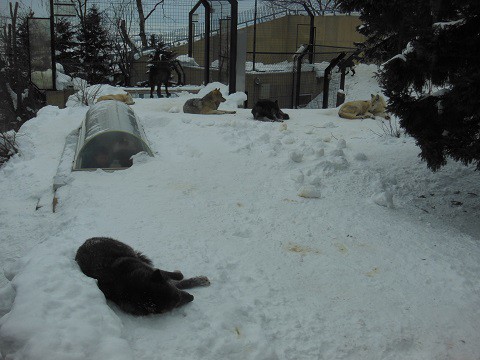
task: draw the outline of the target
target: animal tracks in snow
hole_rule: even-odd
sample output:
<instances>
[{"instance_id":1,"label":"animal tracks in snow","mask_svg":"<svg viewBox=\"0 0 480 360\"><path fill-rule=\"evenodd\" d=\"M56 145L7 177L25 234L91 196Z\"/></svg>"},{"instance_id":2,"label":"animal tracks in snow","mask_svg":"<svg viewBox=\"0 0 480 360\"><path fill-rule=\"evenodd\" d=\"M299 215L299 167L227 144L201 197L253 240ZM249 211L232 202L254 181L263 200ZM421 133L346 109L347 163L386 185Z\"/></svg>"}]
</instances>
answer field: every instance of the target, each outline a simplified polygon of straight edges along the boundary
<instances>
[{"instance_id":1,"label":"animal tracks in snow","mask_svg":"<svg viewBox=\"0 0 480 360\"><path fill-rule=\"evenodd\" d=\"M300 123L291 121L280 124L258 122L237 118L223 119L203 119L198 123L191 121L183 121L187 125L193 125L214 128L229 147L232 153L249 154L257 159L263 159L263 168L270 168L272 177L279 177L286 180L285 186L278 191L291 192L290 198L294 195L300 198L307 199L320 199L337 194L347 194L337 189L348 185L338 180L345 178L341 175L346 171L352 171L352 178L356 176L355 172L369 165L370 158L362 150L354 140L351 144L347 139L334 136L332 130L342 125L332 122L316 125L304 125ZM380 184L378 188L373 184L365 184L361 189L365 202L390 209L394 208L393 192L387 190ZM184 154L193 157L198 157L203 155L189 149L183 149ZM236 237L250 237L243 231L234 231ZM305 137L305 131L311 136ZM369 179L359 179L364 182Z\"/></svg>"}]
</instances>

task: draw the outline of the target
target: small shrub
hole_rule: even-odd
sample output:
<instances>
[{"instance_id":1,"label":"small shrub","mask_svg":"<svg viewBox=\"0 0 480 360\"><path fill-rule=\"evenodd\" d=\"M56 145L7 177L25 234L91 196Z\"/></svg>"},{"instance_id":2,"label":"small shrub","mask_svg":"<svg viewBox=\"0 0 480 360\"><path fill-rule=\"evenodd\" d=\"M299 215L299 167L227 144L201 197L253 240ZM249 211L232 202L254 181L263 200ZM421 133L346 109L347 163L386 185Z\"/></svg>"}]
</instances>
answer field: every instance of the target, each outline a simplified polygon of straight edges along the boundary
<instances>
[{"instance_id":1,"label":"small shrub","mask_svg":"<svg viewBox=\"0 0 480 360\"><path fill-rule=\"evenodd\" d=\"M393 119L383 121L382 119L380 127L385 135L393 137L400 138L403 132L402 132L398 123L397 120L392 118Z\"/></svg>"},{"instance_id":2,"label":"small shrub","mask_svg":"<svg viewBox=\"0 0 480 360\"><path fill-rule=\"evenodd\" d=\"M76 91L74 95L73 95L78 104L82 104L88 106L93 104L99 93L101 91L102 85L90 85L84 80L77 78L73 79L74 87Z\"/></svg>"},{"instance_id":3,"label":"small shrub","mask_svg":"<svg viewBox=\"0 0 480 360\"><path fill-rule=\"evenodd\" d=\"M382 136L388 136L398 138L400 138L404 133L401 129L397 121L397 120L393 119L387 120L382 120L379 124L379 125L381 132L376 132L372 130L371 131L375 134L381 137Z\"/></svg>"},{"instance_id":4,"label":"small shrub","mask_svg":"<svg viewBox=\"0 0 480 360\"><path fill-rule=\"evenodd\" d=\"M16 141L16 134L13 130L8 132L0 133L0 166L7 162L10 158L18 152L18 147Z\"/></svg>"}]
</instances>

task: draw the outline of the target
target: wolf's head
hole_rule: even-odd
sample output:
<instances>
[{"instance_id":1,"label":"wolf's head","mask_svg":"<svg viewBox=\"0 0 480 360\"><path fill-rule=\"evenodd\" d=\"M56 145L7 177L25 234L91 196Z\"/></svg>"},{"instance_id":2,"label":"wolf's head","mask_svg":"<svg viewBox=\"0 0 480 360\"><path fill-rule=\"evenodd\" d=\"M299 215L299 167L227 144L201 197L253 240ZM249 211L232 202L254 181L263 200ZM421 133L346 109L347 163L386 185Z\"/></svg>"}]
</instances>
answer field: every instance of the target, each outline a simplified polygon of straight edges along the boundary
<instances>
[{"instance_id":1,"label":"wolf's head","mask_svg":"<svg viewBox=\"0 0 480 360\"><path fill-rule=\"evenodd\" d=\"M132 97L128 92L125 96L125 102L127 105L131 105L135 104L135 102Z\"/></svg>"},{"instance_id":2,"label":"wolf's head","mask_svg":"<svg viewBox=\"0 0 480 360\"><path fill-rule=\"evenodd\" d=\"M140 315L155 314L167 312L194 300L194 296L177 288L164 277L160 270L156 269L152 272L140 271L132 272L128 282L125 287L125 302L129 304L133 313Z\"/></svg>"},{"instance_id":3,"label":"wolf's head","mask_svg":"<svg viewBox=\"0 0 480 360\"><path fill-rule=\"evenodd\" d=\"M275 100L273 109L272 110L272 115L278 119L287 120L289 119L289 116L280 109L278 104L278 100Z\"/></svg>"},{"instance_id":4,"label":"wolf's head","mask_svg":"<svg viewBox=\"0 0 480 360\"><path fill-rule=\"evenodd\" d=\"M214 89L211 93L213 98L217 103L223 102L227 101L226 100L222 95L220 91L220 89Z\"/></svg>"},{"instance_id":5,"label":"wolf's head","mask_svg":"<svg viewBox=\"0 0 480 360\"><path fill-rule=\"evenodd\" d=\"M376 95L371 94L371 98L369 111L374 114L377 113L381 113L385 112L387 104L382 96L378 94Z\"/></svg>"}]
</instances>

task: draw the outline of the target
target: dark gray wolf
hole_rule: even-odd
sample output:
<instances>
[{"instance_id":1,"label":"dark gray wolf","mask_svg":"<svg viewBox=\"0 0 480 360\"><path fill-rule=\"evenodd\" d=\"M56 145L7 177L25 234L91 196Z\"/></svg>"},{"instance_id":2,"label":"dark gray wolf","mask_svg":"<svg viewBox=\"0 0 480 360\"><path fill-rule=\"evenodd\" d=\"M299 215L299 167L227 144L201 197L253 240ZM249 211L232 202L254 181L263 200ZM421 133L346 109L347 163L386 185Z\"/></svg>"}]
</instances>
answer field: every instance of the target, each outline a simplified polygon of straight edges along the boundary
<instances>
[{"instance_id":1,"label":"dark gray wolf","mask_svg":"<svg viewBox=\"0 0 480 360\"><path fill-rule=\"evenodd\" d=\"M169 97L171 96L168 90L169 80L170 82L172 66L170 60L166 58L166 55L161 53L160 51L156 51L150 64L148 73L149 75L150 98L153 98L153 94L156 86L157 86L157 95L159 98L163 97L161 93L161 85L164 84L165 88L166 96Z\"/></svg>"},{"instance_id":2,"label":"dark gray wolf","mask_svg":"<svg viewBox=\"0 0 480 360\"><path fill-rule=\"evenodd\" d=\"M355 64L353 59L350 59L342 64L345 69L345 74L348 74L349 72L353 73L350 75L353 76L355 75Z\"/></svg>"},{"instance_id":3,"label":"dark gray wolf","mask_svg":"<svg viewBox=\"0 0 480 360\"><path fill-rule=\"evenodd\" d=\"M210 281L204 276L184 279L182 273L178 271L172 272L164 271L153 267L151 260L141 253L121 242L110 238L100 237L95 237L85 241L77 251L75 259L85 275L97 279L98 286L108 300L114 301L123 311L136 315L143 315L163 313L192 301L194 297L190 294L181 290L201 286L210 286Z\"/></svg>"},{"instance_id":4,"label":"dark gray wolf","mask_svg":"<svg viewBox=\"0 0 480 360\"><path fill-rule=\"evenodd\" d=\"M271 100L258 100L254 106L252 110L253 115L255 120L268 121L263 119L266 118L273 122L278 121L289 120L289 115L281 111L278 104L278 100L273 101Z\"/></svg>"},{"instance_id":5,"label":"dark gray wolf","mask_svg":"<svg viewBox=\"0 0 480 360\"><path fill-rule=\"evenodd\" d=\"M157 86L157 96L160 98L164 96L161 93L161 84L165 86L166 97L170 97L171 95L168 90L168 86L171 85L172 71L175 71L177 78L177 85L184 85L182 78L183 69L179 61L175 59L176 53L167 49L164 43L159 43L154 53L150 58L148 66L149 67L148 74L148 81L150 88L150 98L153 98L153 94L156 86Z\"/></svg>"},{"instance_id":6,"label":"dark gray wolf","mask_svg":"<svg viewBox=\"0 0 480 360\"><path fill-rule=\"evenodd\" d=\"M184 105L183 108L184 113L201 114L233 114L237 112L233 111L217 110L221 102L225 102L226 100L222 95L219 89L215 89L209 93L202 98L196 98L187 100Z\"/></svg>"},{"instance_id":7,"label":"dark gray wolf","mask_svg":"<svg viewBox=\"0 0 480 360\"><path fill-rule=\"evenodd\" d=\"M340 73L344 68L345 70L345 74L348 74L351 70L351 76L355 76L355 68L356 64L360 58L356 55L352 55L341 62L339 63L337 72Z\"/></svg>"}]
</instances>

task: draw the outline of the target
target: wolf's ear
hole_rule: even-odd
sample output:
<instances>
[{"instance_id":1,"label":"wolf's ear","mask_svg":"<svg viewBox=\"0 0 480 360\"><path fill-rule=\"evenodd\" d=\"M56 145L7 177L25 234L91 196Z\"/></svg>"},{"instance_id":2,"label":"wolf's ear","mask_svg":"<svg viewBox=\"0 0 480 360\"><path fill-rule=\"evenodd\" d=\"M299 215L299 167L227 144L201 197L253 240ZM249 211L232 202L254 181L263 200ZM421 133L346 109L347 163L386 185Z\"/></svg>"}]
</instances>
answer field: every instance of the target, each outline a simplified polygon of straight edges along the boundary
<instances>
[{"instance_id":1,"label":"wolf's ear","mask_svg":"<svg viewBox=\"0 0 480 360\"><path fill-rule=\"evenodd\" d=\"M278 104L278 100L279 99L275 100L275 104L279 105Z\"/></svg>"},{"instance_id":2,"label":"wolf's ear","mask_svg":"<svg viewBox=\"0 0 480 360\"><path fill-rule=\"evenodd\" d=\"M151 281L156 282L161 282L165 281L163 276L160 270L159 269L155 269L153 273L151 275Z\"/></svg>"},{"instance_id":3,"label":"wolf's ear","mask_svg":"<svg viewBox=\"0 0 480 360\"><path fill-rule=\"evenodd\" d=\"M372 100L376 97L375 96L374 94L371 94L371 98Z\"/></svg>"},{"instance_id":4,"label":"wolf's ear","mask_svg":"<svg viewBox=\"0 0 480 360\"><path fill-rule=\"evenodd\" d=\"M380 95L378 93L376 96L376 100L379 100L380 99Z\"/></svg>"}]
</instances>

